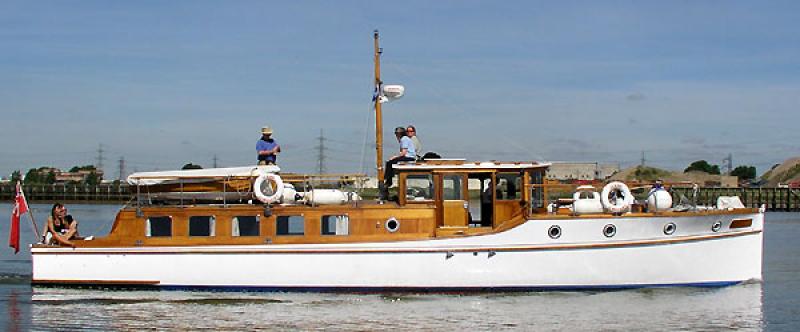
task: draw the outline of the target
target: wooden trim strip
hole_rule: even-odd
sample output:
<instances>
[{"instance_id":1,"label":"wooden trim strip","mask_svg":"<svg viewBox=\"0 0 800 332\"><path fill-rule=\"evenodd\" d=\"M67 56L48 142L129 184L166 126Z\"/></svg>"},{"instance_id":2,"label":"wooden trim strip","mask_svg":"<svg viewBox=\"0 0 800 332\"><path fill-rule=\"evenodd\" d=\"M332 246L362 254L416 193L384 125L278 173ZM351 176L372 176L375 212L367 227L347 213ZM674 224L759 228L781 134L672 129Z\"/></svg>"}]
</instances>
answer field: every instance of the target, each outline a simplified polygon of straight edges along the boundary
<instances>
[{"instance_id":1,"label":"wooden trim strip","mask_svg":"<svg viewBox=\"0 0 800 332\"><path fill-rule=\"evenodd\" d=\"M121 248L121 250L87 250L78 248L74 249L62 250L34 251L31 255L75 255L140 254L144 255L185 254L344 254L365 254L384 253L388 254L421 253L491 252L513 252L536 251L571 250L634 247L652 246L713 240L759 234L763 230L747 231L713 234L698 236L677 237L665 239L627 241L608 243L569 244L559 245L523 245L480 247L473 246L469 247L431 248L361 248L301 249L261 248L246 250L239 248L218 248L214 249L196 248L174 248L168 251L165 247L153 248L141 248L135 251L128 248Z\"/></svg>"}]
</instances>

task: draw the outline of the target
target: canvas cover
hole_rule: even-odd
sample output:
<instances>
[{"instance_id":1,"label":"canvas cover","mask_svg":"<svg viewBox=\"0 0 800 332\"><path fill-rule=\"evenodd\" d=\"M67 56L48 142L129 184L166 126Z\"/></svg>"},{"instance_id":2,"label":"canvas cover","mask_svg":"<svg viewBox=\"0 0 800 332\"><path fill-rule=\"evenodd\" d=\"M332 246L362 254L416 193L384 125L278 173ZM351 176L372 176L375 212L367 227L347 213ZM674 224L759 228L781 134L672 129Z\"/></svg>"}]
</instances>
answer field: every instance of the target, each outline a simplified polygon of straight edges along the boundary
<instances>
[{"instance_id":1,"label":"canvas cover","mask_svg":"<svg viewBox=\"0 0 800 332\"><path fill-rule=\"evenodd\" d=\"M153 185L179 183L193 183L217 180L227 178L245 178L250 177L254 178L266 173L276 173L280 171L279 167L275 165L266 165L262 166L255 166L205 169L165 171L145 172L137 172L127 177L127 182L131 185L142 185L146 186Z\"/></svg>"}]
</instances>

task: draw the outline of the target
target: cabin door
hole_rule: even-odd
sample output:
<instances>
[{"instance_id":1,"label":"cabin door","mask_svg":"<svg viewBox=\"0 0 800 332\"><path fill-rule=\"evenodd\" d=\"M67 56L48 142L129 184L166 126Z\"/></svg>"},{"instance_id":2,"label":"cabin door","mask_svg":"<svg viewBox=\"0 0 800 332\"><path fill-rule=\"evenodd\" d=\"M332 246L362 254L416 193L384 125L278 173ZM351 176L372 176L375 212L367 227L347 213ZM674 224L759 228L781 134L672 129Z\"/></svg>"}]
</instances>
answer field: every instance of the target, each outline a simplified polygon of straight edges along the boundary
<instances>
[{"instance_id":1,"label":"cabin door","mask_svg":"<svg viewBox=\"0 0 800 332\"><path fill-rule=\"evenodd\" d=\"M448 227L467 227L469 220L469 204L466 198L466 182L464 174L445 174L442 176L441 191L441 206L443 226Z\"/></svg>"},{"instance_id":2,"label":"cabin door","mask_svg":"<svg viewBox=\"0 0 800 332\"><path fill-rule=\"evenodd\" d=\"M470 205L469 212L471 211L470 226L491 227L493 223L494 190L492 173L488 172L482 172L480 173L470 173L468 176L468 189L477 187L479 194L479 198L470 197L468 192L468 196Z\"/></svg>"}]
</instances>

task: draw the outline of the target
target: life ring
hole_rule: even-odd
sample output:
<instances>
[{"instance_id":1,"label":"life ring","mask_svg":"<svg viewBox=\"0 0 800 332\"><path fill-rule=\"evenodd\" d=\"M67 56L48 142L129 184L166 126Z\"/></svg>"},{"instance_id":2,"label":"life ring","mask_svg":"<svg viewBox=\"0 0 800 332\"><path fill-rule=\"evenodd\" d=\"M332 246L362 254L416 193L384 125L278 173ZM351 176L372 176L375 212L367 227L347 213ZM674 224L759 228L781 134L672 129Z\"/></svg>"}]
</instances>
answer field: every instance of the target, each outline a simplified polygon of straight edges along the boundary
<instances>
[{"instance_id":1,"label":"life ring","mask_svg":"<svg viewBox=\"0 0 800 332\"><path fill-rule=\"evenodd\" d=\"M615 181L608 184L603 188L601 196L601 201L604 207L611 213L620 213L627 212L630 207L633 203L633 196L629 188L622 182ZM617 199L612 203L609 198L612 192L616 192L619 191L622 197Z\"/></svg>"},{"instance_id":2,"label":"life ring","mask_svg":"<svg viewBox=\"0 0 800 332\"><path fill-rule=\"evenodd\" d=\"M282 179L277 174L271 173L264 173L257 177L253 184L253 191L257 199L263 203L269 204L277 202L282 197L284 186ZM270 191L272 191L272 194L268 196L261 188L265 185L265 181L267 181L266 186L270 186ZM274 183L275 189L274 191L271 190L270 182Z\"/></svg>"}]
</instances>

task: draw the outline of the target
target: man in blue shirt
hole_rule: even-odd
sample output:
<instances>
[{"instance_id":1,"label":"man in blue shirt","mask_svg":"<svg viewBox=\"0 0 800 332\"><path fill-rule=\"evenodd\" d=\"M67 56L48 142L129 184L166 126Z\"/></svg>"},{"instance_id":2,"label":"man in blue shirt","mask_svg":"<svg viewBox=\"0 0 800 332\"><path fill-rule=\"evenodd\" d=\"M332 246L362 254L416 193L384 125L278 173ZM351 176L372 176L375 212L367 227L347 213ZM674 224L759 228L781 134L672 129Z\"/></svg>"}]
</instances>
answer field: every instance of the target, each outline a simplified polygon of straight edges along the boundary
<instances>
[{"instance_id":1,"label":"man in blue shirt","mask_svg":"<svg viewBox=\"0 0 800 332\"><path fill-rule=\"evenodd\" d=\"M413 142L407 135L405 127L397 127L395 130L395 134L397 139L400 144L400 153L391 157L386 163L385 168L385 172L383 188L381 188L381 199L384 200L388 199L388 188L391 187L394 174L393 165L401 162L416 161L416 150Z\"/></svg>"},{"instance_id":2,"label":"man in blue shirt","mask_svg":"<svg viewBox=\"0 0 800 332\"><path fill-rule=\"evenodd\" d=\"M277 154L281 152L280 146L278 144L275 140L271 138L273 132L271 128L267 126L262 128L262 136L259 140L256 145L258 165L272 165L276 164L276 160Z\"/></svg>"}]
</instances>

